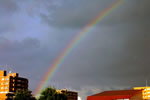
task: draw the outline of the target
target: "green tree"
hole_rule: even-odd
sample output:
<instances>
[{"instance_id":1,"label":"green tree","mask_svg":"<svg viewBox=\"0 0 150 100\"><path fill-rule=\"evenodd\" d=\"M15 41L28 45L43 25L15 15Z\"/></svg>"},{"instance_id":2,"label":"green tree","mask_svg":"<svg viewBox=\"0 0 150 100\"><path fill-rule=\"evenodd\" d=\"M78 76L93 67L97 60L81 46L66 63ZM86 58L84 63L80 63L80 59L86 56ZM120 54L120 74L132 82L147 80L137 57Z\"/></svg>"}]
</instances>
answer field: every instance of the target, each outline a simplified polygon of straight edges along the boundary
<instances>
[{"instance_id":1,"label":"green tree","mask_svg":"<svg viewBox=\"0 0 150 100\"><path fill-rule=\"evenodd\" d=\"M55 88L51 87L47 87L46 89L42 91L38 100L67 100L67 96L64 92L64 94L61 94L57 93Z\"/></svg>"},{"instance_id":2,"label":"green tree","mask_svg":"<svg viewBox=\"0 0 150 100\"><path fill-rule=\"evenodd\" d=\"M25 90L18 90L15 94L14 98L12 99L15 100L36 100L36 98L31 95L31 91Z\"/></svg>"},{"instance_id":3,"label":"green tree","mask_svg":"<svg viewBox=\"0 0 150 100\"><path fill-rule=\"evenodd\" d=\"M39 100L57 100L55 99L56 97L55 98L56 93L56 89L52 87L47 87L46 89L42 91L40 95Z\"/></svg>"}]
</instances>

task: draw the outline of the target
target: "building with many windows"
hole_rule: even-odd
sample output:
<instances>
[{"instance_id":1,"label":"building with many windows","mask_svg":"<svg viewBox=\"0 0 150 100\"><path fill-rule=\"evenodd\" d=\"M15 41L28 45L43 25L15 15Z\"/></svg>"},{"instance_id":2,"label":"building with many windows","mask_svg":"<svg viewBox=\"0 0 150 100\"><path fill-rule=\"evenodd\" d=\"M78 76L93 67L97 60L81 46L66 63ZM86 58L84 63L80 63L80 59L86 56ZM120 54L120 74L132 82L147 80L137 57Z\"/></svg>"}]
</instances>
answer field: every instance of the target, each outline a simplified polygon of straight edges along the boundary
<instances>
[{"instance_id":1,"label":"building with many windows","mask_svg":"<svg viewBox=\"0 0 150 100\"><path fill-rule=\"evenodd\" d=\"M14 93L18 90L22 89L27 90L28 88L28 79L20 77L19 78L19 74L17 73L8 73L7 75L6 71L0 71L0 100L7 100L12 98Z\"/></svg>"}]
</instances>

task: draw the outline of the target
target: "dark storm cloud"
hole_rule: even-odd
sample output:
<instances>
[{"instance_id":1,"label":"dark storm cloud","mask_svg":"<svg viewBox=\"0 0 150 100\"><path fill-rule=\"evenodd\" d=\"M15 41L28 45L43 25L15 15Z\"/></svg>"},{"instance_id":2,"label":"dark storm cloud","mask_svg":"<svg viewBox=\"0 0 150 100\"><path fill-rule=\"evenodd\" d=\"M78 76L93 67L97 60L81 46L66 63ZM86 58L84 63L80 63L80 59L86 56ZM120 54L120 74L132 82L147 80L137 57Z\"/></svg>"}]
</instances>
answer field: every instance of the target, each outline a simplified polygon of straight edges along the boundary
<instances>
[{"instance_id":1,"label":"dark storm cloud","mask_svg":"<svg viewBox=\"0 0 150 100\"><path fill-rule=\"evenodd\" d=\"M16 3L16 1L12 0L0 0L0 34L7 33L9 31L13 30L13 27L10 23L12 22L10 20L14 13L16 13L18 11L18 7Z\"/></svg>"},{"instance_id":2,"label":"dark storm cloud","mask_svg":"<svg viewBox=\"0 0 150 100\"><path fill-rule=\"evenodd\" d=\"M4 38L0 38L1 42L0 40L0 48L1 54L0 52L1 58L0 57L1 61L1 64L3 61L3 64L12 63L13 65L17 64L16 62L18 62L18 64L20 64L22 63L22 66L23 67L19 66L14 66L17 68L19 67L24 68L27 66L23 66L23 65L27 64L25 62L33 60L35 60L31 57L35 54L33 53L38 53L36 52L40 49L38 49L40 45L39 46L39 41L35 39L29 38L25 39L22 41L14 41Z\"/></svg>"},{"instance_id":3,"label":"dark storm cloud","mask_svg":"<svg viewBox=\"0 0 150 100\"><path fill-rule=\"evenodd\" d=\"M147 23L141 25L141 22L139 25L135 24L131 25L116 26L113 27L115 28L108 27L104 30L99 28L99 32L96 32L92 31L90 35L77 46L70 54L58 71L59 72L56 76L55 74L56 80L61 80L61 81L65 80L68 86L72 86L76 89L83 92L79 87L83 88L87 85L89 87L95 87L100 88L99 93L101 89L104 90L118 89L127 88L131 88L134 86L145 86L145 81L146 79L150 80L150 73L149 75L150 65L150 54L149 56L150 48L150 35L149 33L150 31L148 27L142 28L140 30L140 26L145 26L146 24ZM136 27L139 26L138 29L133 29L131 28ZM125 28L120 28L123 27ZM92 94L87 94L90 95Z\"/></svg>"},{"instance_id":4,"label":"dark storm cloud","mask_svg":"<svg viewBox=\"0 0 150 100\"><path fill-rule=\"evenodd\" d=\"M63 3L62 6L59 7L53 10L56 10L50 15L46 15L42 14L43 20L51 25L62 27L79 27L84 26L91 20L98 15L98 13L102 11L107 7L104 6L111 4L112 2L113 1L109 1L105 0L106 1L96 0L92 1L90 0L86 0L78 1L80 0L75 1L71 0L70 2L69 0L66 2L61 2ZM47 9L50 10L52 9ZM115 1L117 0L113 0Z\"/></svg>"},{"instance_id":5,"label":"dark storm cloud","mask_svg":"<svg viewBox=\"0 0 150 100\"><path fill-rule=\"evenodd\" d=\"M50 15L43 15L42 13L42 16L46 23L48 23L57 27L82 27L86 25L100 13L102 13L105 9L109 8L112 4L113 3L114 3L118 0L104 0L106 1L98 0L86 0L78 1L78 0L76 1L66 2L60 7L54 10L56 11ZM140 1L142 0L134 0L130 1L128 0L124 0L124 2L118 8L114 9L113 10L109 15L105 17L101 23L102 25L109 24L117 24L128 21L144 19L146 17L147 19L150 14L149 9L149 7L150 1L148 0ZM49 8L48 10L50 10Z\"/></svg>"},{"instance_id":6,"label":"dark storm cloud","mask_svg":"<svg viewBox=\"0 0 150 100\"><path fill-rule=\"evenodd\" d=\"M0 70L5 70L9 71L11 70L13 72L17 72L21 74L21 76L27 77L30 81L30 85L31 89L35 88L35 84L37 83L37 79L39 81L44 73L45 73L51 62L56 54L56 53L53 52L53 54L49 52L52 52L52 48L50 49L43 46L41 44L39 40L34 38L25 38L24 40L20 41L15 40L15 41L7 39L8 38L2 38L1 36L0 41ZM8 65L7 66L7 67L4 66Z\"/></svg>"},{"instance_id":7,"label":"dark storm cloud","mask_svg":"<svg viewBox=\"0 0 150 100\"><path fill-rule=\"evenodd\" d=\"M0 0L0 15L3 16L3 15L15 12L17 9L18 11L18 5L17 7L16 1L12 0Z\"/></svg>"},{"instance_id":8,"label":"dark storm cloud","mask_svg":"<svg viewBox=\"0 0 150 100\"><path fill-rule=\"evenodd\" d=\"M74 88L83 87L86 85L90 87L92 83L92 85L96 87L106 86L107 87L114 87L118 85L119 88L124 87L141 86L145 85L145 80L150 78L150 74L149 74L148 70L150 70L149 65L150 65L149 61L150 57L149 53L150 49L150 28L149 30L150 22L149 18L150 14L149 10L150 6L149 7L150 1L148 0L135 0L131 1L127 0L119 8L113 11L95 28L85 38L72 52L61 67L59 72L56 76L56 80L62 80L60 81L66 80L68 85L72 85ZM56 10L51 16L45 17L50 19L46 19L50 26L53 25L61 29L61 27L69 28L73 28L82 27L88 23L94 16L92 15L96 15L99 10L96 9L105 9L109 4L106 0L104 3L101 1L94 0L86 2L83 7L83 2L77 3L78 5L72 3L68 3L61 8ZM106 6L101 8L101 5L105 5ZM87 7L86 5L92 5ZM93 6L93 11L91 10Z\"/></svg>"}]
</instances>

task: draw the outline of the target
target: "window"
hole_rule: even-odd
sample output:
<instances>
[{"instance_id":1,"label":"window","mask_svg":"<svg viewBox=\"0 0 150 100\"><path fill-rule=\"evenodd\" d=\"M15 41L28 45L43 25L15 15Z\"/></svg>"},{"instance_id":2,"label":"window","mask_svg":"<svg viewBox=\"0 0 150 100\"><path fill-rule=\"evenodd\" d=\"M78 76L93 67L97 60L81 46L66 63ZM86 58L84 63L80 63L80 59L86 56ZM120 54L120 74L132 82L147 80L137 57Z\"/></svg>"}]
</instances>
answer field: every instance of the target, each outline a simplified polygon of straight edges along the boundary
<instances>
[{"instance_id":1,"label":"window","mask_svg":"<svg viewBox=\"0 0 150 100\"><path fill-rule=\"evenodd\" d=\"M8 82L6 82L5 85L8 85Z\"/></svg>"},{"instance_id":2,"label":"window","mask_svg":"<svg viewBox=\"0 0 150 100\"><path fill-rule=\"evenodd\" d=\"M2 81L4 81L4 78L2 78Z\"/></svg>"},{"instance_id":3,"label":"window","mask_svg":"<svg viewBox=\"0 0 150 100\"><path fill-rule=\"evenodd\" d=\"M8 89L8 87L5 87L5 89Z\"/></svg>"},{"instance_id":4,"label":"window","mask_svg":"<svg viewBox=\"0 0 150 100\"><path fill-rule=\"evenodd\" d=\"M2 82L1 85L4 85Z\"/></svg>"},{"instance_id":5,"label":"window","mask_svg":"<svg viewBox=\"0 0 150 100\"><path fill-rule=\"evenodd\" d=\"M21 82L21 80L16 80L19 82Z\"/></svg>"},{"instance_id":6,"label":"window","mask_svg":"<svg viewBox=\"0 0 150 100\"><path fill-rule=\"evenodd\" d=\"M5 91L5 93L8 93L8 91Z\"/></svg>"},{"instance_id":7,"label":"window","mask_svg":"<svg viewBox=\"0 0 150 100\"><path fill-rule=\"evenodd\" d=\"M7 77L6 80L9 80Z\"/></svg>"},{"instance_id":8,"label":"window","mask_svg":"<svg viewBox=\"0 0 150 100\"><path fill-rule=\"evenodd\" d=\"M21 86L21 84L17 84L17 86Z\"/></svg>"},{"instance_id":9,"label":"window","mask_svg":"<svg viewBox=\"0 0 150 100\"><path fill-rule=\"evenodd\" d=\"M0 88L3 89L3 87Z\"/></svg>"}]
</instances>

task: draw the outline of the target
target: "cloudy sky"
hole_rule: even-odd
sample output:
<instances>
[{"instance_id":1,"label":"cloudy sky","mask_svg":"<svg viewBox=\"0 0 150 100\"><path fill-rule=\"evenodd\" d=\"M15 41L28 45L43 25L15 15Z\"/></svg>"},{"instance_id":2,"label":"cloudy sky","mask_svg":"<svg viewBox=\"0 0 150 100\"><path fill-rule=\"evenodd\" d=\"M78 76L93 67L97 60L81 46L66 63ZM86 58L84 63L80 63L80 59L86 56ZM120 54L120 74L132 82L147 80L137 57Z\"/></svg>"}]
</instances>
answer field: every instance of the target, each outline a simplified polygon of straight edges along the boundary
<instances>
[{"instance_id":1,"label":"cloudy sky","mask_svg":"<svg viewBox=\"0 0 150 100\"><path fill-rule=\"evenodd\" d=\"M150 45L150 10L150 0L124 0L124 3L120 5L117 9L115 9L99 23L79 42L65 59L54 75L53 79L47 84L54 86L58 89L65 88L78 91L83 100L88 95L106 90L129 88L136 86L144 86L146 78L150 84ZM44 74L59 55L67 45L82 29L86 25L100 13L119 0L0 0L0 70L5 70L20 73L20 76L25 77L29 79L29 85L31 90L34 91Z\"/></svg>"}]
</instances>

